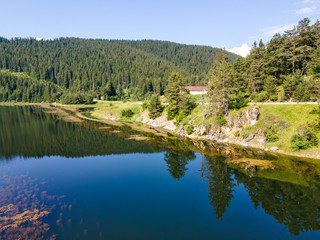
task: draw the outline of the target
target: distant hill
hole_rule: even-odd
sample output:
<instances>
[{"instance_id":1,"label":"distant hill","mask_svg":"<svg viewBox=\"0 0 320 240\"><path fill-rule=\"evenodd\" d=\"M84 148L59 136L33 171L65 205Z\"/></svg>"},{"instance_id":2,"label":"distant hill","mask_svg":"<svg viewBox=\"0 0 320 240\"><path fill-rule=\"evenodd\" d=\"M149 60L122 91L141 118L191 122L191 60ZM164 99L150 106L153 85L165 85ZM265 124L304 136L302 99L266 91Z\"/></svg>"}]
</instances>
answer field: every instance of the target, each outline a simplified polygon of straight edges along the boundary
<instances>
[{"instance_id":1,"label":"distant hill","mask_svg":"<svg viewBox=\"0 0 320 240\"><path fill-rule=\"evenodd\" d=\"M180 44L163 41L144 40L138 41L116 40L99 40L71 38L62 38L50 40L22 39L18 38L10 40L0 37L0 69L6 69L12 72L23 72L34 79L43 80L51 83L65 90L86 92L90 91L104 95L117 95L122 94L123 90L139 99L152 92L163 94L168 79L173 72L178 72L183 75L188 85L202 85L207 83L207 74L212 65L218 49L213 47ZM229 61L233 63L238 55L228 52ZM0 85L0 94L8 90L8 86Z\"/></svg>"}]
</instances>

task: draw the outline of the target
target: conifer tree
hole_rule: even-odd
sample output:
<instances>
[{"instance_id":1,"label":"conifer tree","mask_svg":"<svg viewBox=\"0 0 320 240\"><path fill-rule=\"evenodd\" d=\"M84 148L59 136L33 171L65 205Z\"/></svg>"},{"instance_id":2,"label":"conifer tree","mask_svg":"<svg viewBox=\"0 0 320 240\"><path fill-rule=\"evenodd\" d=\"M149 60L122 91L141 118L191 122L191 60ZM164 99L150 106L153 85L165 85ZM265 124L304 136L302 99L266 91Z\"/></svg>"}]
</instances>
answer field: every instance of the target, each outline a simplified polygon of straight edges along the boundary
<instances>
[{"instance_id":1,"label":"conifer tree","mask_svg":"<svg viewBox=\"0 0 320 240\"><path fill-rule=\"evenodd\" d=\"M159 96L155 94L151 97L150 103L148 105L149 117L152 119L154 119L160 116L163 110L163 108L159 99Z\"/></svg>"},{"instance_id":2,"label":"conifer tree","mask_svg":"<svg viewBox=\"0 0 320 240\"><path fill-rule=\"evenodd\" d=\"M237 92L245 92L247 88L247 82L244 75L246 70L245 65L245 59L241 57L238 57L235 61L232 67L233 69L234 74L233 85L235 88Z\"/></svg>"},{"instance_id":3,"label":"conifer tree","mask_svg":"<svg viewBox=\"0 0 320 240\"><path fill-rule=\"evenodd\" d=\"M303 75L306 76L306 72L307 64L310 59L310 56L314 49L314 42L312 34L311 27L309 26L310 20L306 18L300 21L299 22L297 28L298 33L297 42L297 46L296 50L299 59L302 66Z\"/></svg>"},{"instance_id":4,"label":"conifer tree","mask_svg":"<svg viewBox=\"0 0 320 240\"><path fill-rule=\"evenodd\" d=\"M167 113L167 118L168 120L172 120L179 112L179 107L181 99L180 100L180 95L183 91L184 83L183 79L181 75L177 73L173 73L169 81L169 83L167 89L166 96L168 100L169 103Z\"/></svg>"},{"instance_id":5,"label":"conifer tree","mask_svg":"<svg viewBox=\"0 0 320 240\"><path fill-rule=\"evenodd\" d=\"M277 100L277 94L276 79L271 76L269 76L265 78L264 83L263 89L268 93L268 96L270 100L275 101Z\"/></svg>"},{"instance_id":6,"label":"conifer tree","mask_svg":"<svg viewBox=\"0 0 320 240\"><path fill-rule=\"evenodd\" d=\"M287 43L289 47L285 50L288 50L284 53L286 58L288 62L291 62L292 66L292 71L291 69L292 74L291 75L293 81L295 73L296 62L298 59L296 47L297 43L297 31L295 26L293 29L285 32L285 38L287 39Z\"/></svg>"},{"instance_id":7,"label":"conifer tree","mask_svg":"<svg viewBox=\"0 0 320 240\"><path fill-rule=\"evenodd\" d=\"M223 114L228 115L229 111L228 108L230 97L230 93L231 95L233 89L232 86L232 69L231 64L227 61L228 59L224 49L221 49L218 53L214 62L212 68L210 72L210 78L208 84L208 97L210 101L212 107L211 109L211 113L218 114Z\"/></svg>"}]
</instances>

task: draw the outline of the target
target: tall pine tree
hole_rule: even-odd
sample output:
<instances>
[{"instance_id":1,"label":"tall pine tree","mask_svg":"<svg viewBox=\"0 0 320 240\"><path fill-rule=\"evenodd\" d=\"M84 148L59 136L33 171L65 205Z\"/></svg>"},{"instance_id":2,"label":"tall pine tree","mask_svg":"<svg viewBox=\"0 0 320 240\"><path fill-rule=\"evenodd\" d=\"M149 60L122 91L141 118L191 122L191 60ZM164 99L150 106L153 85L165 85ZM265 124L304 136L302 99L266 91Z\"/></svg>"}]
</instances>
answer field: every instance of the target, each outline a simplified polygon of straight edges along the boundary
<instances>
[{"instance_id":1,"label":"tall pine tree","mask_svg":"<svg viewBox=\"0 0 320 240\"><path fill-rule=\"evenodd\" d=\"M217 114L223 114L228 115L229 111L228 107L230 98L230 93L231 95L233 89L232 86L232 65L228 62L228 58L224 49L221 49L218 53L215 60L212 68L210 72L210 78L208 84L208 97L210 101L212 107L211 109L212 113Z\"/></svg>"}]
</instances>

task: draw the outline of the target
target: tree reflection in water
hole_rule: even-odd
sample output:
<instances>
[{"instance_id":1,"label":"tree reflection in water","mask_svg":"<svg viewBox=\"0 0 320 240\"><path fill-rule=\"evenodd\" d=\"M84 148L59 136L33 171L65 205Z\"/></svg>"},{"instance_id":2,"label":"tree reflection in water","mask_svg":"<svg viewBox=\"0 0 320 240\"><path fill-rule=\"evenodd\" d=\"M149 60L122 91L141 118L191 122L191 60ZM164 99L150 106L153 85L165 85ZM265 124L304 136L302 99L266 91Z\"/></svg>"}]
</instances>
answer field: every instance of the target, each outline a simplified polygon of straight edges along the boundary
<instances>
[{"instance_id":1,"label":"tree reflection in water","mask_svg":"<svg viewBox=\"0 0 320 240\"><path fill-rule=\"evenodd\" d=\"M58 208L63 209L63 204L62 203L63 196L60 197L48 195L46 191L42 191L41 189L45 182L40 182L36 179L33 179L25 175L15 176L10 176L3 173L0 177L0 239L41 239L55 239L54 235L50 233L50 226L45 222L45 218L51 213L54 208Z\"/></svg>"},{"instance_id":2,"label":"tree reflection in water","mask_svg":"<svg viewBox=\"0 0 320 240\"><path fill-rule=\"evenodd\" d=\"M320 230L320 190L315 187L308 187L300 185L263 178L255 177L250 178L245 173L235 172L235 176L238 183L243 183L247 190L256 209L260 206L269 215L273 216L279 223L284 224L290 233L296 236L304 232L311 231L316 231Z\"/></svg>"},{"instance_id":3,"label":"tree reflection in water","mask_svg":"<svg viewBox=\"0 0 320 240\"><path fill-rule=\"evenodd\" d=\"M171 149L173 150L166 151L164 160L166 161L168 168L168 170L172 177L177 180L181 179L185 174L186 169L187 170L186 166L188 162L195 159L196 157L194 153L195 152L190 152L175 150Z\"/></svg>"},{"instance_id":4,"label":"tree reflection in water","mask_svg":"<svg viewBox=\"0 0 320 240\"><path fill-rule=\"evenodd\" d=\"M232 170L228 166L226 162L224 157L218 156L211 157L207 156L207 161L205 161L205 165L204 170L205 177L208 184L209 193L208 197L211 205L213 206L215 215L216 215L218 220L222 220L223 216L233 197L234 189L233 189L235 185L232 178Z\"/></svg>"},{"instance_id":5,"label":"tree reflection in water","mask_svg":"<svg viewBox=\"0 0 320 240\"><path fill-rule=\"evenodd\" d=\"M118 136L114 133L112 128L98 131L90 130L103 126L96 123L89 123L85 126L68 123L55 119L51 116L44 114L42 110L35 107L15 108L3 107L0 116L0 159L10 159L18 155L25 157L23 158L57 155L69 157L74 157L134 153L153 153L165 150L164 159L173 179L180 180L184 177L188 169L187 164L196 157L192 147L174 138L166 140L165 144L153 146L149 143L125 139L126 136ZM247 190L255 208L261 207L267 214L272 216L281 224L285 225L290 233L297 236L304 232L320 230L320 187L316 165L298 161L286 160L290 163L290 167L284 171L269 175L262 171L255 173L250 176L228 165L225 158L221 156L203 156L201 176L209 190L208 197L217 219L222 220L227 209L233 198L238 196L236 192L236 185L243 184ZM42 190L44 183L26 176L11 176L0 173L0 239L53 239L54 226L58 226L58 231L66 233L75 226L77 234L86 236L88 232L87 227L82 218L78 221L72 216L74 207L61 203L62 197L53 196ZM298 178L308 176L313 181L295 181L306 185L290 183L290 178L286 175L293 167ZM242 156L223 147L211 154L224 154L229 159ZM44 222L49 215L57 223L50 226ZM282 181L273 180L262 176L275 176L281 176ZM247 153L246 157L265 159L267 156L257 156ZM100 239L104 229L98 222Z\"/></svg>"},{"instance_id":6,"label":"tree reflection in water","mask_svg":"<svg viewBox=\"0 0 320 240\"><path fill-rule=\"evenodd\" d=\"M244 173L234 170L227 165L225 158L220 156L212 157L207 156L204 162L204 174L208 182L209 196L209 200L214 209L214 212L219 220L222 220L225 212L233 197L235 183L232 177L234 176L238 185L242 183L247 190L256 210L260 206L269 215L273 216L279 223L284 224L290 233L297 236L304 232L311 231L316 231L320 230L320 190L316 187L311 187L259 177L255 176L251 177Z\"/></svg>"},{"instance_id":7,"label":"tree reflection in water","mask_svg":"<svg viewBox=\"0 0 320 240\"><path fill-rule=\"evenodd\" d=\"M288 230L292 235L297 236L304 232L320 230L320 189L315 186L307 186L255 176L251 177L244 173L229 167L224 156L206 156L202 155L202 161L201 178L204 178L208 185L209 195L208 194L209 201L213 208L217 219L223 220L223 216L235 194L235 186L241 184L246 188L253 204L256 209L260 206L267 214L273 216L280 224L284 224ZM165 160L168 166L168 170L174 179L180 179L184 176L187 169L186 165L189 161L194 159L194 154L181 151L171 151L165 153Z\"/></svg>"}]
</instances>

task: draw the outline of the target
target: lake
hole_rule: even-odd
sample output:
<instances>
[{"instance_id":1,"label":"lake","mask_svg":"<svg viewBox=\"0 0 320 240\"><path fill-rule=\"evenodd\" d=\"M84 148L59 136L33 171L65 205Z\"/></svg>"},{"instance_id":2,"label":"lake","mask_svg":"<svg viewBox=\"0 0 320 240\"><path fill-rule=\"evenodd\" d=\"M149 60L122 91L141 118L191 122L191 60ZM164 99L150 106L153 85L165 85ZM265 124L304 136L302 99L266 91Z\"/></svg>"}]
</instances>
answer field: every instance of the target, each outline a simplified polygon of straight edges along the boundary
<instances>
[{"instance_id":1,"label":"lake","mask_svg":"<svg viewBox=\"0 0 320 240\"><path fill-rule=\"evenodd\" d=\"M152 136L148 133L138 132L126 126L117 127L95 122L85 121L73 123L63 121L56 115L45 113L42 108L35 106L0 106L0 239L247 239L320 239L320 182L314 165L292 158L284 158L265 155L268 159L277 158L293 170L269 170L251 174L227 163L227 159L233 156L257 157L262 154L240 149L225 149L228 147L214 147L209 151L196 151L193 143L171 137ZM139 139L137 134L149 140Z\"/></svg>"}]
</instances>

